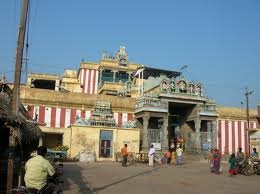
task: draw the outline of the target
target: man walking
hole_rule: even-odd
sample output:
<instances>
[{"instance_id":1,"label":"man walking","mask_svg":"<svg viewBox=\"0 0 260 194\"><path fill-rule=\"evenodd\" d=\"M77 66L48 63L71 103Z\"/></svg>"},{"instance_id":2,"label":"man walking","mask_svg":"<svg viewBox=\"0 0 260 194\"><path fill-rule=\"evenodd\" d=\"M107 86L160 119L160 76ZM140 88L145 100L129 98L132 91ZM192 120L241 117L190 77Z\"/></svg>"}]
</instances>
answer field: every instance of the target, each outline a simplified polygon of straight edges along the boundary
<instances>
[{"instance_id":1,"label":"man walking","mask_svg":"<svg viewBox=\"0 0 260 194\"><path fill-rule=\"evenodd\" d=\"M153 166L153 161L155 153L155 149L153 145L151 145L148 156L149 156L149 166Z\"/></svg>"},{"instance_id":2,"label":"man walking","mask_svg":"<svg viewBox=\"0 0 260 194\"><path fill-rule=\"evenodd\" d=\"M127 149L127 145L126 143L122 149L121 148L121 153L123 157L122 163L122 167L126 167L128 153Z\"/></svg>"}]
</instances>

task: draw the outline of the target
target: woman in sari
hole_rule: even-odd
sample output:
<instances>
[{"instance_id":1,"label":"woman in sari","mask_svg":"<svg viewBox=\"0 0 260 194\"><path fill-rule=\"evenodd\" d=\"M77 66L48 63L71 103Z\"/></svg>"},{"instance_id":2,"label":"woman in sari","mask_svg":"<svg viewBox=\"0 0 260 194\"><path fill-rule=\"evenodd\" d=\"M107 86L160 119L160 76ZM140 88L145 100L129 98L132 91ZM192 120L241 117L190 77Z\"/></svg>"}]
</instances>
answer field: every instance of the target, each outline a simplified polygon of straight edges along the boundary
<instances>
[{"instance_id":1,"label":"woman in sari","mask_svg":"<svg viewBox=\"0 0 260 194\"><path fill-rule=\"evenodd\" d=\"M215 149L214 153L213 154L213 169L215 174L219 174L220 172L220 167L221 153L220 154L219 150Z\"/></svg>"}]
</instances>

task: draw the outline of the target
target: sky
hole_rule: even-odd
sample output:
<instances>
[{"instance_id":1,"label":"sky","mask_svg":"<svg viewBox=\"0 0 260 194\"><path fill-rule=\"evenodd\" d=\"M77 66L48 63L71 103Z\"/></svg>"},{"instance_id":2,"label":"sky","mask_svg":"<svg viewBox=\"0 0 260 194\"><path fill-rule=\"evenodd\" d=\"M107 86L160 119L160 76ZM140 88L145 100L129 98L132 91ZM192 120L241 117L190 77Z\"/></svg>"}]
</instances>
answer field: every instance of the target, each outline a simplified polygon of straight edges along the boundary
<instances>
[{"instance_id":1,"label":"sky","mask_svg":"<svg viewBox=\"0 0 260 194\"><path fill-rule=\"evenodd\" d=\"M245 108L245 86L254 91L249 97L249 106L254 109L260 101L260 0L254 0L137 0L125 1L113 0L107 1L97 0L93 1L87 0L79 0L75 1L69 0L31 0L30 4L28 38L29 45L28 56L29 60L27 65L23 65L23 83L28 72L49 73L62 75L65 69L78 69L81 60L99 62L102 52L106 51L115 54L121 46L125 46L131 62L139 63L151 67L179 71L183 65L189 65L181 71L186 79L202 83L205 95L215 100L218 105L239 107ZM16 48L21 5L22 0L0 0L0 74L6 74L8 81L12 82L14 75Z\"/></svg>"}]
</instances>

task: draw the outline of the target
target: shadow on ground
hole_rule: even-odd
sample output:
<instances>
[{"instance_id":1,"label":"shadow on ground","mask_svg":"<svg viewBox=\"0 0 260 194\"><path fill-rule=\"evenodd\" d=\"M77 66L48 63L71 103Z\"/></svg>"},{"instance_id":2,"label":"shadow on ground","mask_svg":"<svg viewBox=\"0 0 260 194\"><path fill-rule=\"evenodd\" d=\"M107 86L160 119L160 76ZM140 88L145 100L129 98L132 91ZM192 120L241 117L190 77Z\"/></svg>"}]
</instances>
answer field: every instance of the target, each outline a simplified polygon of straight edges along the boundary
<instances>
[{"instance_id":1,"label":"shadow on ground","mask_svg":"<svg viewBox=\"0 0 260 194\"><path fill-rule=\"evenodd\" d=\"M148 174L159 169L159 167L155 167L151 169L135 175L130 176L114 182L103 186L98 188L93 188L93 192L97 192L103 190L104 190L109 187L123 182L134 178L142 175Z\"/></svg>"},{"instance_id":2,"label":"shadow on ground","mask_svg":"<svg viewBox=\"0 0 260 194\"><path fill-rule=\"evenodd\" d=\"M93 188L92 190L88 182L84 176L82 175L84 170L86 170L87 169L83 169L76 163L65 163L64 166L64 180L63 178L64 183L62 185L62 189L63 187L64 194L74 194L78 193L91 194L93 193Z\"/></svg>"}]
</instances>

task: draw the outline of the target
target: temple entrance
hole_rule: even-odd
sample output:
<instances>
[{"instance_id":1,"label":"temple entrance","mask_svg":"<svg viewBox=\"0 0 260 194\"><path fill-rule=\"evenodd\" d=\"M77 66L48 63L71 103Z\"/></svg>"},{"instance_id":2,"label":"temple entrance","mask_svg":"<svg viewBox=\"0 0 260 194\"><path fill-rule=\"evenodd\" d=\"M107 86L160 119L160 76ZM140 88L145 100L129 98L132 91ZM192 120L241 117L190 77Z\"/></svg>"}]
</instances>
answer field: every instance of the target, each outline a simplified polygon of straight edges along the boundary
<instances>
[{"instance_id":1,"label":"temple entrance","mask_svg":"<svg viewBox=\"0 0 260 194\"><path fill-rule=\"evenodd\" d=\"M172 116L174 115L170 116L172 115L168 116L170 117L169 122L169 140L173 140L176 139L178 131L178 129L179 129L181 125L180 121L180 117L178 116Z\"/></svg>"},{"instance_id":2,"label":"temple entrance","mask_svg":"<svg viewBox=\"0 0 260 194\"><path fill-rule=\"evenodd\" d=\"M185 142L189 141L189 137L187 134L195 129L187 122L187 119L194 109L196 105L197 104L189 104L183 103L169 102L169 126L168 131L169 143L173 141L176 143L180 138L183 138Z\"/></svg>"}]
</instances>

